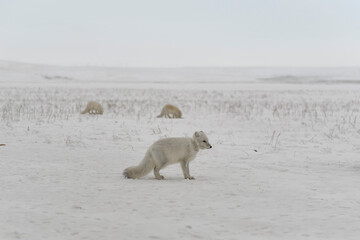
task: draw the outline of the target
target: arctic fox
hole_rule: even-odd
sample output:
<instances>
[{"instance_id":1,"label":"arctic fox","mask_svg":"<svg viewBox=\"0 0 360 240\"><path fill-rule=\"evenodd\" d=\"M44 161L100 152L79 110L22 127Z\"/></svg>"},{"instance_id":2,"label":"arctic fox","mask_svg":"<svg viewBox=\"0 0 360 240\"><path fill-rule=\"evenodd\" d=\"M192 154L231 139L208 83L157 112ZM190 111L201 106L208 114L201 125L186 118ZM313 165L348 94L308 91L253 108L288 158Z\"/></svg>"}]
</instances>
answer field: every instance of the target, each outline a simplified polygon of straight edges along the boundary
<instances>
[{"instance_id":1,"label":"arctic fox","mask_svg":"<svg viewBox=\"0 0 360 240\"><path fill-rule=\"evenodd\" d=\"M193 138L167 138L159 140L150 146L145 155L145 156L138 166L130 167L124 170L123 175L127 178L139 178L148 174L152 169L154 172L155 178L159 180L164 179L164 176L160 175L159 172L160 170L168 165L180 162L183 173L185 179L196 179L190 175L189 168L189 163L193 160L200 149L208 149L212 148L209 142L207 137L204 132L200 131L194 133Z\"/></svg>"},{"instance_id":2,"label":"arctic fox","mask_svg":"<svg viewBox=\"0 0 360 240\"><path fill-rule=\"evenodd\" d=\"M173 105L169 104L168 104L163 107L161 112L160 115L157 116L157 118L163 117L164 116L168 118L180 118L182 117L182 113L179 109L179 108Z\"/></svg>"},{"instance_id":3,"label":"arctic fox","mask_svg":"<svg viewBox=\"0 0 360 240\"><path fill-rule=\"evenodd\" d=\"M98 103L94 101L90 101L87 105L84 111L80 112L83 114L87 113L92 114L103 114L104 110L102 106Z\"/></svg>"}]
</instances>

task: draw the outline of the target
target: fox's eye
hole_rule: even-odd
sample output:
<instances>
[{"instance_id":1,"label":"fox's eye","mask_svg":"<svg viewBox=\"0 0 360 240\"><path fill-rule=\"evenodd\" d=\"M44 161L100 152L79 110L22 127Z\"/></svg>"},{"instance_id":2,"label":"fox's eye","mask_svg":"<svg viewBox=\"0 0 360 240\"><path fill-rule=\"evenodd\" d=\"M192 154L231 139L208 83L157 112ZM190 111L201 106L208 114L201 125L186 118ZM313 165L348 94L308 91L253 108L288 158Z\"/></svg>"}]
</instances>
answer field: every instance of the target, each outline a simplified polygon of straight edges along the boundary
<instances>
[{"instance_id":1,"label":"fox's eye","mask_svg":"<svg viewBox=\"0 0 360 240\"><path fill-rule=\"evenodd\" d=\"M205 142L207 141L203 140L204 143L207 143Z\"/></svg>"}]
</instances>

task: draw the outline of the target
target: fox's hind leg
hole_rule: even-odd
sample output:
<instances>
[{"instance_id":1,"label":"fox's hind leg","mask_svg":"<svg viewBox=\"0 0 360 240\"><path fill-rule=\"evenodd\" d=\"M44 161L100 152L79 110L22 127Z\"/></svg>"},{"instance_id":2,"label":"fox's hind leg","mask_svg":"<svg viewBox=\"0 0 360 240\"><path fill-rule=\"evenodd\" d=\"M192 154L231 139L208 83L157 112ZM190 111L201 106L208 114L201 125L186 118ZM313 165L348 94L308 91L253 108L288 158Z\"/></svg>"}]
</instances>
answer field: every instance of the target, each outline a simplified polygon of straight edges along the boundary
<instances>
[{"instance_id":1,"label":"fox's hind leg","mask_svg":"<svg viewBox=\"0 0 360 240\"><path fill-rule=\"evenodd\" d=\"M152 153L152 158L155 166L154 169L154 175L156 179L160 180L164 179L164 176L160 175L159 171L164 167L166 166L167 160L165 156L161 153L155 151L153 152Z\"/></svg>"},{"instance_id":2,"label":"fox's hind leg","mask_svg":"<svg viewBox=\"0 0 360 240\"><path fill-rule=\"evenodd\" d=\"M170 115L168 110L166 108L164 112L165 118L170 118Z\"/></svg>"},{"instance_id":3,"label":"fox's hind leg","mask_svg":"<svg viewBox=\"0 0 360 240\"><path fill-rule=\"evenodd\" d=\"M164 176L160 175L159 171L161 170L157 167L155 167L154 170L154 175L157 180L163 180L164 178Z\"/></svg>"}]
</instances>

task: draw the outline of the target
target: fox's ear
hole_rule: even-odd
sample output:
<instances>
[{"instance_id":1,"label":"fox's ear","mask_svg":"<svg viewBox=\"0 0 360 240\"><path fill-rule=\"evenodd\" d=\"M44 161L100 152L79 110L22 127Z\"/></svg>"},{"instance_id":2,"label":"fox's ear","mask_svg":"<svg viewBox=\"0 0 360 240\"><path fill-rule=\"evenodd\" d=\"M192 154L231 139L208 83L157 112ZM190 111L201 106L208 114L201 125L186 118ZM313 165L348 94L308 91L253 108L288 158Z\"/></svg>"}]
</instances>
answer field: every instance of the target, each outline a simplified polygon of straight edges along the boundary
<instances>
[{"instance_id":1,"label":"fox's ear","mask_svg":"<svg viewBox=\"0 0 360 240\"><path fill-rule=\"evenodd\" d=\"M201 137L200 136L199 132L195 132L195 136L197 137Z\"/></svg>"},{"instance_id":2,"label":"fox's ear","mask_svg":"<svg viewBox=\"0 0 360 240\"><path fill-rule=\"evenodd\" d=\"M203 131L199 131L202 133L203 133Z\"/></svg>"}]
</instances>

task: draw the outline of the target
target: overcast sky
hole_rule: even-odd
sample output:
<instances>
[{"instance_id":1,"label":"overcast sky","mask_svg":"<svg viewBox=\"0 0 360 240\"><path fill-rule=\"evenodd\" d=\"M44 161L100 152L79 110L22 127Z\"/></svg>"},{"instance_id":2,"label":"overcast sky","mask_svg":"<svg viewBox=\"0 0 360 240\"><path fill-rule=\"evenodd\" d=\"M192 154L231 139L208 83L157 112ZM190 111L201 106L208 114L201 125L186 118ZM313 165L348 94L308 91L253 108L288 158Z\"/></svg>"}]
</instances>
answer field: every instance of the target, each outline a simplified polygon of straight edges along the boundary
<instances>
[{"instance_id":1,"label":"overcast sky","mask_svg":"<svg viewBox=\"0 0 360 240\"><path fill-rule=\"evenodd\" d=\"M16 61L65 65L98 65L136 67L227 66L360 66L360 0L179 0L175 1L169 0L34 0L0 0L0 59Z\"/></svg>"}]
</instances>

